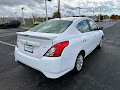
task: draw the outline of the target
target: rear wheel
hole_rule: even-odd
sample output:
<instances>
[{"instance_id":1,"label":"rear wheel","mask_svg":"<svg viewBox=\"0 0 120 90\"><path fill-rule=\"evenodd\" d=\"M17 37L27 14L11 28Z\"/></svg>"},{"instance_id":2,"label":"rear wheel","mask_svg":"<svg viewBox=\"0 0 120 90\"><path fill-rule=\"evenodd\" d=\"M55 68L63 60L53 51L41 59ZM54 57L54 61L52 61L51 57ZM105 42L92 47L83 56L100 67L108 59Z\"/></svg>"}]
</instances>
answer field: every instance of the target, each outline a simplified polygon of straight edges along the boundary
<instances>
[{"instance_id":1,"label":"rear wheel","mask_svg":"<svg viewBox=\"0 0 120 90\"><path fill-rule=\"evenodd\" d=\"M101 38L100 43L97 48L100 49L101 49L101 48L103 44L103 38L102 40Z\"/></svg>"},{"instance_id":2,"label":"rear wheel","mask_svg":"<svg viewBox=\"0 0 120 90\"><path fill-rule=\"evenodd\" d=\"M77 58L76 61L74 69L74 71L79 72L81 69L83 65L84 55L83 53L80 53Z\"/></svg>"}]
</instances>

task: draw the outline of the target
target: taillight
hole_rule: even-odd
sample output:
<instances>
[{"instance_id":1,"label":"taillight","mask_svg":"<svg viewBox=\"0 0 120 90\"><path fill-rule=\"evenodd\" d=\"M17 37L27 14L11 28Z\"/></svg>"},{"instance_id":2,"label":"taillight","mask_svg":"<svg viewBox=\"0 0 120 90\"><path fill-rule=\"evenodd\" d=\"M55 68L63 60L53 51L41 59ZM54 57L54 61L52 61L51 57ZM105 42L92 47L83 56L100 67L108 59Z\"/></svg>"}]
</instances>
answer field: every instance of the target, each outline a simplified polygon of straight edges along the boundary
<instances>
[{"instance_id":1,"label":"taillight","mask_svg":"<svg viewBox=\"0 0 120 90\"><path fill-rule=\"evenodd\" d=\"M58 43L53 46L52 45L52 49L51 47L44 56L51 57L57 57L61 56L61 54L65 47L68 46L69 42L70 41L66 41Z\"/></svg>"}]
</instances>

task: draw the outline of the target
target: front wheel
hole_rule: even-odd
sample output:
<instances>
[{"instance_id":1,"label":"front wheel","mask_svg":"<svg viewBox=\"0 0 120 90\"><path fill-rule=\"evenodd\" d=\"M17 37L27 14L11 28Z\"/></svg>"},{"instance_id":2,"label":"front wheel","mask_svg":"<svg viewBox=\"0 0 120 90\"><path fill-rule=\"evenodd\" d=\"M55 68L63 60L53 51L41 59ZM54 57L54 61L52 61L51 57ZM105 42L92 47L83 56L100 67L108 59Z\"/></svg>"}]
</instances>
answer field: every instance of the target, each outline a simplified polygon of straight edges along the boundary
<instances>
[{"instance_id":1,"label":"front wheel","mask_svg":"<svg viewBox=\"0 0 120 90\"><path fill-rule=\"evenodd\" d=\"M2 26L1 29L6 29L6 27L4 26Z\"/></svg>"},{"instance_id":2,"label":"front wheel","mask_svg":"<svg viewBox=\"0 0 120 90\"><path fill-rule=\"evenodd\" d=\"M84 55L83 53L80 53L77 58L76 61L74 69L74 71L79 72L81 69L83 65Z\"/></svg>"},{"instance_id":3,"label":"front wheel","mask_svg":"<svg viewBox=\"0 0 120 90\"><path fill-rule=\"evenodd\" d=\"M14 26L15 28L19 28L19 26Z\"/></svg>"}]
</instances>

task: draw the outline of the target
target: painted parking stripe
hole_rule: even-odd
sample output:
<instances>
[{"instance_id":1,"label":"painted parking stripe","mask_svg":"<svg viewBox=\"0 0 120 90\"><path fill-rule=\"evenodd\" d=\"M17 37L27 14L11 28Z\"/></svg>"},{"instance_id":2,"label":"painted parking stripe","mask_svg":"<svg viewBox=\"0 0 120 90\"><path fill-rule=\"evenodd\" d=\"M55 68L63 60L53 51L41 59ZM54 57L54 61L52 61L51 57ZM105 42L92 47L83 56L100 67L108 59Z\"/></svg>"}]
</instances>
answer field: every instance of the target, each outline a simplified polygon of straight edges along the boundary
<instances>
[{"instance_id":1,"label":"painted parking stripe","mask_svg":"<svg viewBox=\"0 0 120 90\"><path fill-rule=\"evenodd\" d=\"M0 36L0 37L4 37L16 35L16 33L9 33L5 34Z\"/></svg>"},{"instance_id":2,"label":"painted parking stripe","mask_svg":"<svg viewBox=\"0 0 120 90\"><path fill-rule=\"evenodd\" d=\"M3 35L5 36L0 36L0 38L5 37L14 36L12 35Z\"/></svg>"},{"instance_id":3,"label":"painted parking stripe","mask_svg":"<svg viewBox=\"0 0 120 90\"><path fill-rule=\"evenodd\" d=\"M1 41L0 42L1 43L7 45L14 47L17 46L9 43L8 43Z\"/></svg>"}]
</instances>

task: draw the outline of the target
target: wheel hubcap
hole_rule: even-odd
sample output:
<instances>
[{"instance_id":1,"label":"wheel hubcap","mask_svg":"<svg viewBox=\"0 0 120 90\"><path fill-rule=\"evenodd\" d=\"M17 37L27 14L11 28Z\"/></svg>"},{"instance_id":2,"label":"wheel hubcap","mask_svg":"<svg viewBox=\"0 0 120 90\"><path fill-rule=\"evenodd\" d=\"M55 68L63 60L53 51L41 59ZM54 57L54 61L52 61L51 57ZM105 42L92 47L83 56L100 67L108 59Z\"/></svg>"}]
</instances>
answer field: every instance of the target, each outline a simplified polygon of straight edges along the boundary
<instances>
[{"instance_id":1,"label":"wheel hubcap","mask_svg":"<svg viewBox=\"0 0 120 90\"><path fill-rule=\"evenodd\" d=\"M83 63L83 56L81 55L79 55L77 59L76 65L77 71L80 71L82 67Z\"/></svg>"}]
</instances>

